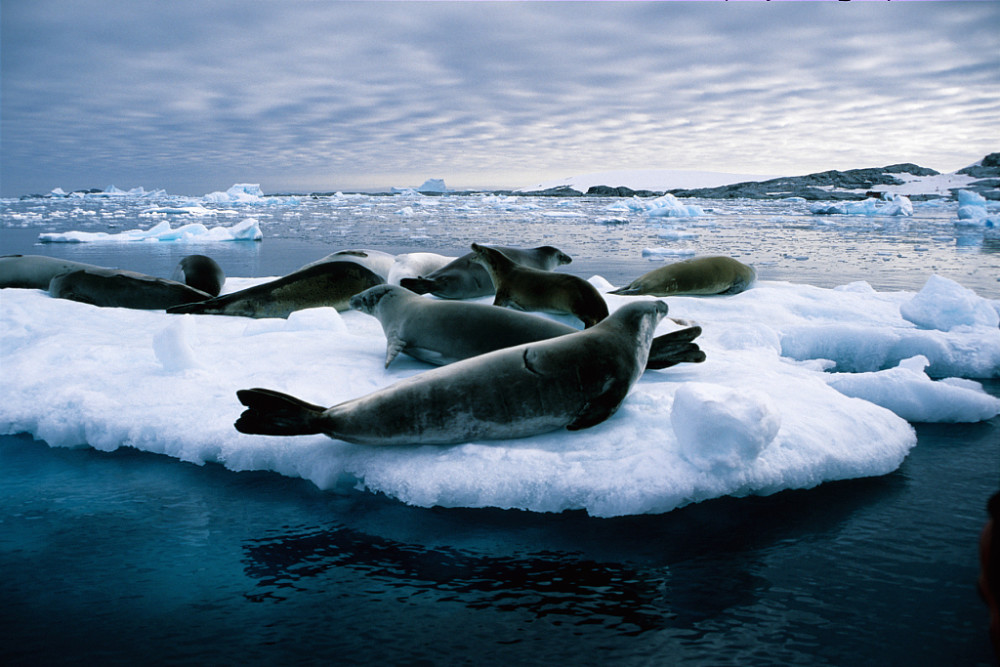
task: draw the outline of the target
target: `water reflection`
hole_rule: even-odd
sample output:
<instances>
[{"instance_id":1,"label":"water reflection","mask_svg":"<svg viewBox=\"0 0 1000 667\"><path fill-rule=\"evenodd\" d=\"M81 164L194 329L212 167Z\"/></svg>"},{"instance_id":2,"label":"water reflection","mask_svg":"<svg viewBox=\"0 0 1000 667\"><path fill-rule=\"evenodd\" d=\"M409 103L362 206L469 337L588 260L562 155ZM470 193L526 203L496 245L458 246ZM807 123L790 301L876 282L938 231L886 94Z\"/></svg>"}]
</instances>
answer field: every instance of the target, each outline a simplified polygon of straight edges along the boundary
<instances>
[{"instance_id":1,"label":"water reflection","mask_svg":"<svg viewBox=\"0 0 1000 667\"><path fill-rule=\"evenodd\" d=\"M245 574L257 583L245 596L253 602L280 602L307 594L361 589L366 596L455 603L469 609L518 614L525 622L540 619L575 625L597 625L617 635L636 635L669 628L697 634L706 622L733 616L735 610L753 608L762 598L775 597L770 551L791 539L808 542L818 535L829 541L855 512L897 493L906 485L903 477L891 477L831 484L808 492L789 492L766 498L720 499L659 516L598 520L576 512L553 516L494 510L419 510L405 507L406 532L412 534L415 521L423 524L418 533L448 535L449 547L393 538L391 521L377 535L344 524L294 529L244 543ZM540 526L546 533L542 550L456 546L455 536L471 532L492 533L499 544L522 545L532 540Z\"/></svg>"}]
</instances>

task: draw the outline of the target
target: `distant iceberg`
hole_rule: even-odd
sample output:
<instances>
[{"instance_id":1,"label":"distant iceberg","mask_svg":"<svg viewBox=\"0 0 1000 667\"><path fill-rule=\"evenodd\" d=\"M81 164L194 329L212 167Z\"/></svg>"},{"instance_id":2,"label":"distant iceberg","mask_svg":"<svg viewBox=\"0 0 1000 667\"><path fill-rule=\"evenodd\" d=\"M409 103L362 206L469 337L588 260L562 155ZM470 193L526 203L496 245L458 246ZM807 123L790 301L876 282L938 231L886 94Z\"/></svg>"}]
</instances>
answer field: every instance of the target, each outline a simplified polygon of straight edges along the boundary
<instances>
[{"instance_id":1,"label":"distant iceberg","mask_svg":"<svg viewBox=\"0 0 1000 667\"><path fill-rule=\"evenodd\" d=\"M425 181L417 190L418 192L429 193L444 193L449 191L443 179L436 179L432 178Z\"/></svg>"},{"instance_id":2,"label":"distant iceberg","mask_svg":"<svg viewBox=\"0 0 1000 667\"><path fill-rule=\"evenodd\" d=\"M848 215L871 216L913 216L913 205L908 197L891 193L885 193L882 199L870 198L860 202L840 202L829 204L815 204L810 207L811 212L816 215Z\"/></svg>"},{"instance_id":3,"label":"distant iceberg","mask_svg":"<svg viewBox=\"0 0 1000 667\"><path fill-rule=\"evenodd\" d=\"M644 207L646 216L651 217L689 217L702 216L706 215L705 211L699 206L681 204L675 196L669 193L650 201L646 201L639 199L633 201L642 203Z\"/></svg>"},{"instance_id":4,"label":"distant iceberg","mask_svg":"<svg viewBox=\"0 0 1000 667\"><path fill-rule=\"evenodd\" d=\"M112 198L116 199L135 198L154 198L165 197L167 194L165 190L160 189L148 191L141 187L137 187L126 191L118 188L113 184L103 190L85 191L76 191L68 193L58 187L49 192L50 196L59 198L86 199L107 199Z\"/></svg>"},{"instance_id":5,"label":"distant iceberg","mask_svg":"<svg viewBox=\"0 0 1000 667\"><path fill-rule=\"evenodd\" d=\"M283 203L293 205L298 203L297 198L279 197L268 197L264 195L259 184L237 183L224 192L218 191L207 194L201 200L207 203L224 204L244 204L251 205Z\"/></svg>"},{"instance_id":6,"label":"distant iceberg","mask_svg":"<svg viewBox=\"0 0 1000 667\"><path fill-rule=\"evenodd\" d=\"M199 223L184 225L174 229L168 221L161 222L148 230L129 230L119 233L73 231L54 233L43 233L39 235L39 243L120 243L143 242L173 242L177 243L192 242L260 241L263 237L257 218L248 218L230 227L215 227L209 228Z\"/></svg>"}]
</instances>

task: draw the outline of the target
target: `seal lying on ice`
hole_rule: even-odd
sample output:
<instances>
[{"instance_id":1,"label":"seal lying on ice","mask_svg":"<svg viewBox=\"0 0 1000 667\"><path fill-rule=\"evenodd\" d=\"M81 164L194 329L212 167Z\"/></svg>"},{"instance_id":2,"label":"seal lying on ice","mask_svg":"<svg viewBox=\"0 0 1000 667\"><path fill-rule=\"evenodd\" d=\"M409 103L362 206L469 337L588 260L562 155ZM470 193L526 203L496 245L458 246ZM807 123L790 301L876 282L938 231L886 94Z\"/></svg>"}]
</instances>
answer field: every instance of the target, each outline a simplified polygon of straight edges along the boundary
<instances>
[{"instance_id":1,"label":"seal lying on ice","mask_svg":"<svg viewBox=\"0 0 1000 667\"><path fill-rule=\"evenodd\" d=\"M321 433L348 442L371 445L453 444L477 440L520 438L565 428L576 430L597 425L612 416L643 371L656 327L668 308L661 301L642 301L628 304L591 329L497 351L424 372L367 395L325 409L281 393L264 389L238 390L238 398L247 408L234 425L239 432L272 435L300 435Z\"/></svg>"},{"instance_id":2,"label":"seal lying on ice","mask_svg":"<svg viewBox=\"0 0 1000 667\"><path fill-rule=\"evenodd\" d=\"M275 280L200 302L169 308L168 313L214 314L263 318L287 318L293 311L317 307L333 307L340 311L348 310L351 297L371 287L385 282L380 276L360 264L350 261L324 261L296 271Z\"/></svg>"},{"instance_id":3,"label":"seal lying on ice","mask_svg":"<svg viewBox=\"0 0 1000 667\"><path fill-rule=\"evenodd\" d=\"M587 328L608 317L608 307L600 293L589 282L575 275L535 269L516 264L500 252L492 248L472 243L474 259L485 267L495 287L496 293L494 305L510 307L527 311L538 311L557 314L571 314L579 318Z\"/></svg>"},{"instance_id":4,"label":"seal lying on ice","mask_svg":"<svg viewBox=\"0 0 1000 667\"><path fill-rule=\"evenodd\" d=\"M475 253L467 253L426 276L417 278L402 278L399 284L418 294L430 293L441 298L454 299L470 299L495 294L494 284L485 268L474 260ZM541 270L548 270L572 261L570 257L553 246L543 246L538 248L526 249L506 247L493 247L510 260L518 264Z\"/></svg>"},{"instance_id":5,"label":"seal lying on ice","mask_svg":"<svg viewBox=\"0 0 1000 667\"><path fill-rule=\"evenodd\" d=\"M151 310L159 310L210 298L210 294L176 281L154 277L135 272L97 267L59 274L50 281L48 291L52 297L76 301L102 307L114 307Z\"/></svg>"},{"instance_id":6,"label":"seal lying on ice","mask_svg":"<svg viewBox=\"0 0 1000 667\"><path fill-rule=\"evenodd\" d=\"M756 274L754 268L727 256L706 256L680 261L657 268L639 277L626 286L610 292L619 295L649 295L658 296L689 295L727 295L740 293L748 288L755 280Z\"/></svg>"},{"instance_id":7,"label":"seal lying on ice","mask_svg":"<svg viewBox=\"0 0 1000 667\"><path fill-rule=\"evenodd\" d=\"M377 318L381 324L387 340L385 367L402 352L422 361L436 365L444 365L500 349L575 333L577 329L547 318L485 304L435 299L419 296L400 286L379 285L354 296L350 302L351 308ZM703 362L706 356L693 341L702 332L699 326L659 336L652 341L646 368L661 369L683 362Z\"/></svg>"}]
</instances>

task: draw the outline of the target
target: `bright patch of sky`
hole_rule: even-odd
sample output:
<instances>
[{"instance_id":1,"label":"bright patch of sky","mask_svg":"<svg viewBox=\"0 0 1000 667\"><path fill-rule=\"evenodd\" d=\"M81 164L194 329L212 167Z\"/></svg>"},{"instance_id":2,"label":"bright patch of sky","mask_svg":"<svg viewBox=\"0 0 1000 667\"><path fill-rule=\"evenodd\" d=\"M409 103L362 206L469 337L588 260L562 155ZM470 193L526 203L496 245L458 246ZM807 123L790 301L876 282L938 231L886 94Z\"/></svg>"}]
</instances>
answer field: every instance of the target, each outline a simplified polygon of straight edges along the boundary
<instances>
[{"instance_id":1,"label":"bright patch of sky","mask_svg":"<svg viewBox=\"0 0 1000 667\"><path fill-rule=\"evenodd\" d=\"M497 3L142 2L38 0L3 4L0 37L3 196L87 187L155 187L181 194L201 194L240 182L260 182L265 191L324 191L418 185L428 178L443 178L450 187L517 187L583 173L627 169L672 169L784 175L912 162L948 173L997 150L996 118L1000 117L1000 9L997 3Z\"/></svg>"}]
</instances>

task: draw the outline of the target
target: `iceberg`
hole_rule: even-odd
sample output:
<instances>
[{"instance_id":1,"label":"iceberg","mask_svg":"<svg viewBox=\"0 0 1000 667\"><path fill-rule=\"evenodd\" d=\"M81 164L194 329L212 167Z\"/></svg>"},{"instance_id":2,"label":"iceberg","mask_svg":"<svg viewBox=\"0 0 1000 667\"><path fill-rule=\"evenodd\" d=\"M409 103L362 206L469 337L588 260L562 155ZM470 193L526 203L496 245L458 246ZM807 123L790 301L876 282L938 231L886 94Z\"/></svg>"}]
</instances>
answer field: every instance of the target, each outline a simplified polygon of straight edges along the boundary
<instances>
[{"instance_id":1,"label":"iceberg","mask_svg":"<svg viewBox=\"0 0 1000 667\"><path fill-rule=\"evenodd\" d=\"M146 230L136 229L116 233L76 231L41 233L38 239L40 243L122 243L145 242L173 242L177 243L192 242L258 241L264 237L256 218L246 218L241 222L228 227L220 226L211 228L199 223L195 223L172 228L169 222L163 221Z\"/></svg>"},{"instance_id":2,"label":"iceberg","mask_svg":"<svg viewBox=\"0 0 1000 667\"><path fill-rule=\"evenodd\" d=\"M705 211L699 206L695 205L682 205L674 195L668 193L650 201L645 201L636 199L635 201L642 202L645 210L645 215L649 217L690 217L706 215Z\"/></svg>"},{"instance_id":3,"label":"iceberg","mask_svg":"<svg viewBox=\"0 0 1000 667\"><path fill-rule=\"evenodd\" d=\"M908 197L891 193L884 193L882 199L869 198L859 202L842 202L814 204L810 206L810 211L815 215L846 215L869 216L913 216L913 206L911 201Z\"/></svg>"},{"instance_id":4,"label":"iceberg","mask_svg":"<svg viewBox=\"0 0 1000 667\"><path fill-rule=\"evenodd\" d=\"M253 205L283 203L293 205L298 203L297 198L289 198L265 197L259 184L238 183L233 185L225 192L217 191L205 195L202 199L205 203Z\"/></svg>"}]
</instances>

